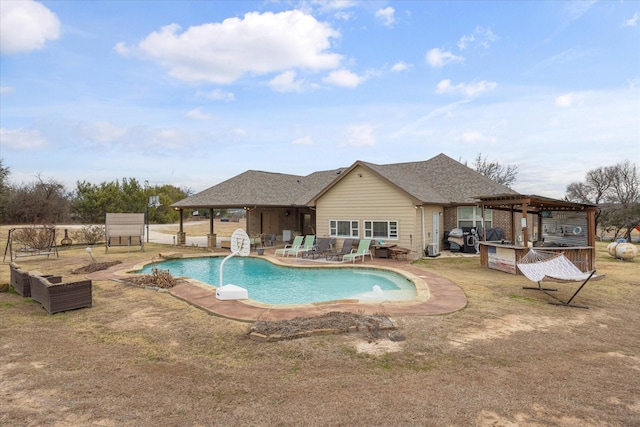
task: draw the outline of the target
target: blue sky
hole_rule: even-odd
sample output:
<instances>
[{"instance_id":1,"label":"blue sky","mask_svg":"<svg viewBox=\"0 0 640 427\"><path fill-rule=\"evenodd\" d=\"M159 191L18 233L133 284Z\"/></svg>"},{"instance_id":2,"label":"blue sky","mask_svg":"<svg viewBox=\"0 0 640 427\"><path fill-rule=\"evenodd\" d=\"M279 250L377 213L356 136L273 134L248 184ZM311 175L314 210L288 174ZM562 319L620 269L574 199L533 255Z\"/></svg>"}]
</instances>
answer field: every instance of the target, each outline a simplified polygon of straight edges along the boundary
<instances>
[{"instance_id":1,"label":"blue sky","mask_svg":"<svg viewBox=\"0 0 640 427\"><path fill-rule=\"evenodd\" d=\"M490 161L519 166L515 191L562 198L568 183L582 181L589 170L622 162L640 163L640 1L531 1L521 2L443 1L44 1L0 1L0 155L13 183L33 182L38 177L57 180L73 191L77 181L101 182L132 178L158 185L170 184L196 192L250 169L302 175L347 166L358 160L382 164L426 160L440 153L471 164L479 152Z\"/></svg>"}]
</instances>

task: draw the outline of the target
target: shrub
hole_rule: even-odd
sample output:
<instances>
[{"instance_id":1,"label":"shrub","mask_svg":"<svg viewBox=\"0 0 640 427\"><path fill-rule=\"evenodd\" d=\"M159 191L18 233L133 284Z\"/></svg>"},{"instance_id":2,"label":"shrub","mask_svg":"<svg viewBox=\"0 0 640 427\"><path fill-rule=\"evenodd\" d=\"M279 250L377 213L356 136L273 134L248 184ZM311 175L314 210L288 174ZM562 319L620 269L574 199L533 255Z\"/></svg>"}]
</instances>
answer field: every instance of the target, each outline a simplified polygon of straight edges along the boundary
<instances>
[{"instance_id":1,"label":"shrub","mask_svg":"<svg viewBox=\"0 0 640 427\"><path fill-rule=\"evenodd\" d=\"M98 243L104 239L105 235L105 225L86 225L88 226L83 226L81 230L78 230L73 233L73 240L78 243L87 244L93 245Z\"/></svg>"},{"instance_id":2,"label":"shrub","mask_svg":"<svg viewBox=\"0 0 640 427\"><path fill-rule=\"evenodd\" d=\"M26 248L37 250L44 250L50 248L53 242L55 227L44 226L38 227L35 226L27 228L21 228L14 231L12 235L13 240L21 244Z\"/></svg>"}]
</instances>

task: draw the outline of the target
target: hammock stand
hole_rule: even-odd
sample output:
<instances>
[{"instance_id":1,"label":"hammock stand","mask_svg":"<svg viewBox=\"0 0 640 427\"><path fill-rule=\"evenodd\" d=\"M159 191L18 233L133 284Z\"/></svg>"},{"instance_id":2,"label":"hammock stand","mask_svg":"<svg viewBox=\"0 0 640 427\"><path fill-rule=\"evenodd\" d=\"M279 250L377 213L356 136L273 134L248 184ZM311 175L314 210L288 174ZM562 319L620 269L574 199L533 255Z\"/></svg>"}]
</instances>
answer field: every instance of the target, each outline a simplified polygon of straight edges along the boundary
<instances>
[{"instance_id":1,"label":"hammock stand","mask_svg":"<svg viewBox=\"0 0 640 427\"><path fill-rule=\"evenodd\" d=\"M564 254L555 252L530 249L528 253L518 261L517 265L522 274L530 280L538 283L538 287L524 287L522 289L537 290L542 292L557 300L549 304L588 309L588 306L573 304L571 302L575 297L590 280L599 280L605 277L605 275L595 275L596 271L584 272L580 271ZM550 293L558 290L554 288L546 288L542 287L542 281L551 281L563 283L578 282L583 282L569 299L565 301Z\"/></svg>"}]
</instances>

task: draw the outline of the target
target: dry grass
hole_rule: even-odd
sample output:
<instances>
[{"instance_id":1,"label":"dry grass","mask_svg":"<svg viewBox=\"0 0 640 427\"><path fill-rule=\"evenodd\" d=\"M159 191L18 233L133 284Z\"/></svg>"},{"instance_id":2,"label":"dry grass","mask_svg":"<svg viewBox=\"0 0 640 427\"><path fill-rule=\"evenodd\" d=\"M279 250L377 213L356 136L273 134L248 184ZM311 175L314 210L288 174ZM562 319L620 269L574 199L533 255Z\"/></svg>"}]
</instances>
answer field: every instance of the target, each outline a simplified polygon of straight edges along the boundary
<instances>
[{"instance_id":1,"label":"dry grass","mask_svg":"<svg viewBox=\"0 0 640 427\"><path fill-rule=\"evenodd\" d=\"M640 418L640 324L637 305L640 295L640 262L619 262L605 255L605 245L598 245L597 267L608 278L588 285L578 297L590 310L573 309L548 305L546 296L520 289L529 283L523 278L480 268L477 258L440 258L424 260L421 265L458 283L468 296L468 308L447 316L395 318L404 341L392 343L384 340L368 343L357 334L319 336L267 344L247 338L248 324L212 316L168 295L112 282L94 282L94 307L50 316L35 303L12 293L0 293L0 425L74 426L271 425L588 426L631 426ZM65 275L91 261L82 248L61 250L60 259L32 258L19 259L22 267ZM98 262L149 258L167 248L149 243L144 253L118 248L105 253L96 249L93 253ZM0 266L0 283L8 281L8 263ZM6 241L6 229L0 228L0 237ZM178 251L195 252L196 248L183 248Z\"/></svg>"},{"instance_id":2,"label":"dry grass","mask_svg":"<svg viewBox=\"0 0 640 427\"><path fill-rule=\"evenodd\" d=\"M220 237L230 237L237 228L245 229L245 219L241 219L237 222L220 222L217 218L214 223L214 233ZM193 220L191 221L184 222L184 231L190 236L204 236L208 234L210 229L210 224L209 220ZM179 228L179 224L167 224L155 228L158 232L175 235Z\"/></svg>"}]
</instances>

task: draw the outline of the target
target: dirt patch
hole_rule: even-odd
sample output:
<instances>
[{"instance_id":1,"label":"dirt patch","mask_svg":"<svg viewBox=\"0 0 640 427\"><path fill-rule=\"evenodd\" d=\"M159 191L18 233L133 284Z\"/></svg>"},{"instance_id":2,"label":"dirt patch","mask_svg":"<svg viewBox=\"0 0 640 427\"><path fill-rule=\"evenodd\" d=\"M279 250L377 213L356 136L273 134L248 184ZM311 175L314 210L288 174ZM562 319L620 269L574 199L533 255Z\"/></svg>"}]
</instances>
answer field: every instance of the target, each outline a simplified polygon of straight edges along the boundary
<instances>
[{"instance_id":1,"label":"dirt patch","mask_svg":"<svg viewBox=\"0 0 640 427\"><path fill-rule=\"evenodd\" d=\"M254 338L259 338L269 341L294 339L310 336L316 334L327 334L356 332L373 340L380 338L388 334L390 330L396 329L393 323L388 317L381 315L367 315L343 312L330 312L321 316L313 317L298 317L289 320L273 321L258 321L249 329L249 335Z\"/></svg>"},{"instance_id":2,"label":"dirt patch","mask_svg":"<svg viewBox=\"0 0 640 427\"><path fill-rule=\"evenodd\" d=\"M111 267L122 263L122 261L112 261L108 262L97 262L72 270L72 274L88 274L99 271L105 270Z\"/></svg>"},{"instance_id":3,"label":"dirt patch","mask_svg":"<svg viewBox=\"0 0 640 427\"><path fill-rule=\"evenodd\" d=\"M553 328L564 328L565 330L571 327L579 325L585 321L585 315L577 315L570 320L554 318L549 316L537 316L522 314L510 314L497 319L484 319L480 325L462 329L456 332L451 340L451 345L458 347L465 345L477 340L493 340L502 339L519 332L529 332L537 330L549 330Z\"/></svg>"}]
</instances>

